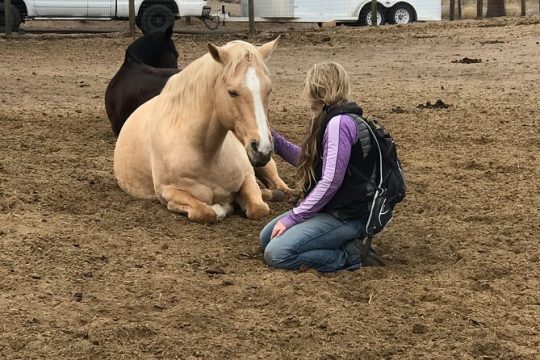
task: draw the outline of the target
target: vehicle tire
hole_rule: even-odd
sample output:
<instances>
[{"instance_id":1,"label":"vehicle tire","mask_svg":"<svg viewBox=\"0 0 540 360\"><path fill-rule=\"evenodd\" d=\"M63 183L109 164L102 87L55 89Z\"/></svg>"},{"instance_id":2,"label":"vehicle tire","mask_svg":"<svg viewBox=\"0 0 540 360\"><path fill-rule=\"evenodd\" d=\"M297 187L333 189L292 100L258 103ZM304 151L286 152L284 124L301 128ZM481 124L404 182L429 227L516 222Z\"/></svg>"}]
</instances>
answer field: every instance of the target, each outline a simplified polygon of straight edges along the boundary
<instances>
[{"instance_id":1,"label":"vehicle tire","mask_svg":"<svg viewBox=\"0 0 540 360\"><path fill-rule=\"evenodd\" d=\"M20 25L22 22L22 17L19 8L12 3L11 8L11 20L12 24L11 28L12 32L18 32L19 30ZM5 31L5 18L4 5L2 1L1 5L0 14L0 31Z\"/></svg>"},{"instance_id":2,"label":"vehicle tire","mask_svg":"<svg viewBox=\"0 0 540 360\"><path fill-rule=\"evenodd\" d=\"M400 3L402 4L397 4L389 10L389 22L393 24L406 24L415 21L415 13L413 8L407 4Z\"/></svg>"},{"instance_id":3,"label":"vehicle tire","mask_svg":"<svg viewBox=\"0 0 540 360\"><path fill-rule=\"evenodd\" d=\"M371 6L369 3L368 6L365 6L360 13L358 21L358 25L362 26L371 25ZM385 23L385 8L379 5L377 9L377 25L384 25Z\"/></svg>"},{"instance_id":4,"label":"vehicle tire","mask_svg":"<svg viewBox=\"0 0 540 360\"><path fill-rule=\"evenodd\" d=\"M143 34L147 34L158 31L164 31L170 26L174 24L175 18L174 14L170 8L164 5L160 4L152 4L145 9L140 17L140 23L139 27L143 33Z\"/></svg>"}]
</instances>

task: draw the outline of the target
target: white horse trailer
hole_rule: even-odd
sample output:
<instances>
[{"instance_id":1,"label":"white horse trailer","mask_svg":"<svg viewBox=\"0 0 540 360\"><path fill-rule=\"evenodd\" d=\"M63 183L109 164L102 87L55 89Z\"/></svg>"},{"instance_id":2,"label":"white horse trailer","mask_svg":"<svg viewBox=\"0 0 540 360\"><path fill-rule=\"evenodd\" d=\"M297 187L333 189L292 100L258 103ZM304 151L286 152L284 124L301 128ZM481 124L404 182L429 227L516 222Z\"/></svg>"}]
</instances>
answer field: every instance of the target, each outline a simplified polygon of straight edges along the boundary
<instances>
[{"instance_id":1,"label":"white horse trailer","mask_svg":"<svg viewBox=\"0 0 540 360\"><path fill-rule=\"evenodd\" d=\"M370 25L372 0L253 0L255 21L294 22L310 22L321 23L333 21L337 23L347 23L357 25ZM441 20L441 0L378 0L378 24L390 23L395 24L403 24L415 21L434 21ZM248 21L248 0L241 0L241 17L228 17L228 21Z\"/></svg>"}]
</instances>

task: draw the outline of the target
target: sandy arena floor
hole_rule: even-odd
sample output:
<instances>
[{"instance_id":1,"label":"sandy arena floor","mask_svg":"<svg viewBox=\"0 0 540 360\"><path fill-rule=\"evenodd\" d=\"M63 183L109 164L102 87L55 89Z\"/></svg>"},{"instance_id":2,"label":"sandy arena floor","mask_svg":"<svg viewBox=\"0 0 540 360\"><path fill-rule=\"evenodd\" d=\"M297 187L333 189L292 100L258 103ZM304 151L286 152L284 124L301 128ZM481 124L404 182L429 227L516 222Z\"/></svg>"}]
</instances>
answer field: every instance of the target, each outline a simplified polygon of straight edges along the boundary
<instances>
[{"instance_id":1,"label":"sandy arena floor","mask_svg":"<svg viewBox=\"0 0 540 360\"><path fill-rule=\"evenodd\" d=\"M0 41L0 359L538 359L540 355L540 255L538 241L540 237L540 43L539 17L382 27L284 30L279 47L269 63L274 81L269 117L274 127L299 142L307 128L309 111L299 96L306 70L315 62L330 59L343 63L353 79L353 94L367 113L379 117L397 140L409 184L407 200L398 206L394 222L375 242L376 249L385 257L388 266L327 275L271 270L264 265L257 235L266 221L250 221L236 215L215 226L200 226L172 213L154 201L133 200L117 187L112 171L114 140L104 110L103 97L108 82L121 64L125 48L133 39L117 35L22 35ZM244 35L175 35L182 67L204 53L209 40L219 45ZM293 186L296 178L291 166L278 162L283 178ZM423 109L416 106L440 99L451 106L446 109ZM253 41L259 43L275 38L278 33L267 30ZM288 203L271 205L275 215L289 208ZM453 63L465 57L483 60L473 64Z\"/></svg>"}]
</instances>

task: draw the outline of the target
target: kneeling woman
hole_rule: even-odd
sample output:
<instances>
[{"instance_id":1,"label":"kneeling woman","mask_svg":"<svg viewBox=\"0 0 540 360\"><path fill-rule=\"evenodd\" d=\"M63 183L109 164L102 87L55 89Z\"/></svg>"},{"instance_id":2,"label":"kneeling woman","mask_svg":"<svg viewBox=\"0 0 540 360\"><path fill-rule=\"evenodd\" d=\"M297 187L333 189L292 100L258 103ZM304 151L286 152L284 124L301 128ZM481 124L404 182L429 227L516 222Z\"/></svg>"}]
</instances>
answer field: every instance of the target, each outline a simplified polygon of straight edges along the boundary
<instances>
[{"instance_id":1,"label":"kneeling woman","mask_svg":"<svg viewBox=\"0 0 540 360\"><path fill-rule=\"evenodd\" d=\"M268 223L261 232L260 239L266 263L275 268L291 269L312 268L322 272L330 272L346 269L351 271L360 267L361 240L364 236L370 201L375 190L368 179L373 177L375 162L375 152L371 151L371 142L368 128L359 118L363 111L354 103L346 102L349 91L349 78L342 66L332 62L325 62L313 66L309 71L305 83L304 92L314 113L308 135L301 147L286 140L279 134L273 131L275 152L289 163L297 167L303 183L304 199L297 206Z\"/></svg>"}]
</instances>

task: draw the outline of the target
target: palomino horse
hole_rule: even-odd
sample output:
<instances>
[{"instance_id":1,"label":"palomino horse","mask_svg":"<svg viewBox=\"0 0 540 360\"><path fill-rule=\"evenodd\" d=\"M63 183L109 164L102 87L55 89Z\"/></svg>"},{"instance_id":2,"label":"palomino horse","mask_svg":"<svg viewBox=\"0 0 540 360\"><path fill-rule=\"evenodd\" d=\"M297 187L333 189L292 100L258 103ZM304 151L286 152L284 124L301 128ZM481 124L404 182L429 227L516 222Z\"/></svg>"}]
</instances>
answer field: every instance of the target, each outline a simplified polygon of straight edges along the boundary
<instances>
[{"instance_id":1,"label":"palomino horse","mask_svg":"<svg viewBox=\"0 0 540 360\"><path fill-rule=\"evenodd\" d=\"M178 52L172 38L172 25L164 32L157 32L142 36L134 41L126 50L124 62L107 87L105 98L105 107L113 132L118 135L124 123L139 106L159 94L170 77L180 71L177 65ZM292 192L279 176L273 158L265 167L255 168L256 175L268 189L278 189L285 192Z\"/></svg>"},{"instance_id":2,"label":"palomino horse","mask_svg":"<svg viewBox=\"0 0 540 360\"><path fill-rule=\"evenodd\" d=\"M156 32L141 37L134 41L126 50L124 62L107 87L105 98L106 111L114 133L118 135L123 125L128 118L139 106L160 93L169 78L180 71L177 64L178 52L171 38L172 34L172 25L164 32Z\"/></svg>"},{"instance_id":3,"label":"palomino horse","mask_svg":"<svg viewBox=\"0 0 540 360\"><path fill-rule=\"evenodd\" d=\"M171 77L160 94L142 105L127 120L118 138L114 154L114 172L120 187L128 193L138 198L151 199L155 197L170 210L188 215L189 220L204 223L213 223L224 218L233 211L233 203L238 203L249 219L258 219L269 215L269 207L262 199L271 200L272 191L260 189L256 181L253 168L263 166L271 159L273 144L267 121L268 100L272 85L264 60L269 58L277 43L277 39L258 47L242 41L233 41L220 48L209 43L209 53L196 60L179 73Z\"/></svg>"}]
</instances>

